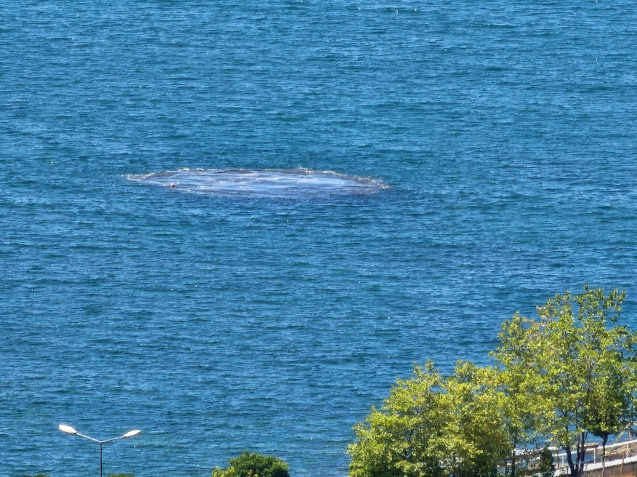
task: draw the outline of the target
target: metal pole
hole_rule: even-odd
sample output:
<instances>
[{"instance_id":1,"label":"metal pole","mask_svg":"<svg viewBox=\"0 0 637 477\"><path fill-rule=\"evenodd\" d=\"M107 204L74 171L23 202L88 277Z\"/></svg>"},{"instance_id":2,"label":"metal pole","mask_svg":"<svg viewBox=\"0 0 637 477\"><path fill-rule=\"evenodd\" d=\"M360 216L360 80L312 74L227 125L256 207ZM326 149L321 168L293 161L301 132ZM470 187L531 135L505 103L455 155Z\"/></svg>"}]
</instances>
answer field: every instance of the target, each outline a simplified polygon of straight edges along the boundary
<instances>
[{"instance_id":1,"label":"metal pole","mask_svg":"<svg viewBox=\"0 0 637 477\"><path fill-rule=\"evenodd\" d=\"M139 435L143 431L139 430L133 430L128 432L122 436L109 439L101 441L96 439L89 436L84 435L78 432L73 428L69 426L65 425L60 425L59 430L66 433L76 435L82 437L99 444L100 462L100 477L103 477L103 444L106 443Z\"/></svg>"}]
</instances>

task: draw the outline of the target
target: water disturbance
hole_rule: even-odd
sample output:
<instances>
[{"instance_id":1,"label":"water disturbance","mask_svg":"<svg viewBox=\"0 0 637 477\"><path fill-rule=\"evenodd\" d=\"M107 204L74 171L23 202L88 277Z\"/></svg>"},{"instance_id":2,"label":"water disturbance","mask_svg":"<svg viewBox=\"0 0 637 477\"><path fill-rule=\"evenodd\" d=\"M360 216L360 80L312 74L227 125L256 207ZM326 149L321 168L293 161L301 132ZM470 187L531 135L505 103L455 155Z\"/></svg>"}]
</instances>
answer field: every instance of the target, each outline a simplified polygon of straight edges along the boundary
<instances>
[{"instance_id":1,"label":"water disturbance","mask_svg":"<svg viewBox=\"0 0 637 477\"><path fill-rule=\"evenodd\" d=\"M126 175L127 180L173 188L180 191L202 194L249 197L269 197L276 198L291 197L328 197L342 195L365 195L374 194L389 188L388 184L376 179L344 175L329 171L315 171L301 168L288 170L276 169L255 170L245 169L197 169L183 168L178 170L140 175Z\"/></svg>"}]
</instances>

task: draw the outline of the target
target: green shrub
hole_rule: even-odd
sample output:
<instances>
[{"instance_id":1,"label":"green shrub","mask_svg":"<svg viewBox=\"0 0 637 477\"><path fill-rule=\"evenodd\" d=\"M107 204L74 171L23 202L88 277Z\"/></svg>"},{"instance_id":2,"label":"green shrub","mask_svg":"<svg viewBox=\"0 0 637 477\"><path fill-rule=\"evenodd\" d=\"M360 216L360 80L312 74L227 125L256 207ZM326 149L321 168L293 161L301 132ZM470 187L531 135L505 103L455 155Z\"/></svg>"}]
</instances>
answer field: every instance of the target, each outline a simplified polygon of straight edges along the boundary
<instances>
[{"instance_id":1,"label":"green shrub","mask_svg":"<svg viewBox=\"0 0 637 477\"><path fill-rule=\"evenodd\" d=\"M107 477L134 477L134 475L129 473L115 473L107 475Z\"/></svg>"},{"instance_id":2,"label":"green shrub","mask_svg":"<svg viewBox=\"0 0 637 477\"><path fill-rule=\"evenodd\" d=\"M554 463L553 454L549 448L546 445L542 450L540 454L540 460L538 466L538 470L542 477L553 477L555 473L555 467Z\"/></svg>"},{"instance_id":3,"label":"green shrub","mask_svg":"<svg viewBox=\"0 0 637 477\"><path fill-rule=\"evenodd\" d=\"M230 465L227 469L220 469L217 467L213 472L213 477L290 477L288 466L283 460L273 456L266 456L261 454L245 452L237 457L228 461Z\"/></svg>"}]
</instances>

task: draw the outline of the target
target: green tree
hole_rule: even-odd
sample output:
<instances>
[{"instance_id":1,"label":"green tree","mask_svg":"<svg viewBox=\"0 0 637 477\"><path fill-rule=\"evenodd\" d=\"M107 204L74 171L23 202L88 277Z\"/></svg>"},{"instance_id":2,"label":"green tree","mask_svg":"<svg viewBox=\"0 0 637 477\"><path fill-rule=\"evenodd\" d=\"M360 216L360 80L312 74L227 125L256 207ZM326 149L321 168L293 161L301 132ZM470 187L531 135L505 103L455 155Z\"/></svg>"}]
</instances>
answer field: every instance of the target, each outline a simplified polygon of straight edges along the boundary
<instances>
[{"instance_id":1,"label":"green tree","mask_svg":"<svg viewBox=\"0 0 637 477\"><path fill-rule=\"evenodd\" d=\"M228 461L230 465L227 469L220 469L217 467L213 472L213 477L290 477L288 466L283 460L273 456L266 456L261 454L245 452L239 456Z\"/></svg>"},{"instance_id":2,"label":"green tree","mask_svg":"<svg viewBox=\"0 0 637 477\"><path fill-rule=\"evenodd\" d=\"M531 454L537 448L542 422L541 416L546 413L547 405L538 393L541 388L541 376L537 369L536 351L529 344L531 337L537 334L539 327L534 321L522 317L517 312L512 319L505 322L499 335L500 345L490 356L495 360L497 370L495 384L504 396L502 403L501 414L505 424L509 447L508 464L504 473L510 477L516 477L520 470L518 463L521 449Z\"/></svg>"},{"instance_id":3,"label":"green tree","mask_svg":"<svg viewBox=\"0 0 637 477\"><path fill-rule=\"evenodd\" d=\"M481 369L470 363L459 362L454 375L445 380L429 361L424 370L416 365L412 379L397 381L381 409L374 408L364 423L358 423L354 429L358 438L357 442L349 446L348 452L351 457L350 477L438 477L442 476L471 477L495 475L497 463L509 453L509 442L505 434L505 427L499 413L503 396L493 385L494 369Z\"/></svg>"},{"instance_id":4,"label":"green tree","mask_svg":"<svg viewBox=\"0 0 637 477\"><path fill-rule=\"evenodd\" d=\"M498 374L496 369L488 367L480 368L469 362L458 362L455 373L444 382L444 390L450 403L449 407L451 414L448 419L445 435L447 457L443 462L447 474L459 477L493 476L496 472L497 465L506 459L512 449L506 420L503 412L507 396L497 388Z\"/></svg>"},{"instance_id":5,"label":"green tree","mask_svg":"<svg viewBox=\"0 0 637 477\"><path fill-rule=\"evenodd\" d=\"M470 363L459 362L453 376L444 379L430 361L424 370L416 366L412 379L398 380L380 410L373 408L366 421L355 426L357 441L347 449L351 457L350 472L351 477L486 477L495 474L497 465L505 469L506 477L517 477L539 472L551 476L553 465L549 449L538 447L550 443L565 450L571 477L579 477L584 465L588 434L601 438L604 451L610 435L619 435L637 421L637 334L618 324L625 293L614 290L607 295L600 288L592 289L585 285L582 294L572 294L568 291L548 300L546 305L538 308L538 319L526 319L517 314L503 324L499 346L491 354L495 366L479 368Z\"/></svg>"},{"instance_id":6,"label":"green tree","mask_svg":"<svg viewBox=\"0 0 637 477\"><path fill-rule=\"evenodd\" d=\"M552 477L555 473L555 466L553 460L553 455L551 451L548 446L544 446L539 456L539 462L537 470L541 477Z\"/></svg>"},{"instance_id":7,"label":"green tree","mask_svg":"<svg viewBox=\"0 0 637 477\"><path fill-rule=\"evenodd\" d=\"M607 375L600 377L600 385L594 389L591 404L585 415L585 428L591 433L602 440L602 457L604 464L606 459L605 452L607 443L610 436L620 434L631 426L636 419L634 405L628 398L635 393L629 389L634 386L632 381L611 372ZM602 469L602 477L605 472L605 464Z\"/></svg>"},{"instance_id":8,"label":"green tree","mask_svg":"<svg viewBox=\"0 0 637 477\"><path fill-rule=\"evenodd\" d=\"M442 394L443 379L430 360L424 369L415 365L413 378L406 380L398 380L381 409L372 408L364 423L360 422L353 428L359 441L347 447L351 458L349 473L353 477L440 477L444 473L440 463L446 457L445 432L450 415L449 403Z\"/></svg>"},{"instance_id":9,"label":"green tree","mask_svg":"<svg viewBox=\"0 0 637 477\"><path fill-rule=\"evenodd\" d=\"M605 296L603 289L592 289L585 285L583 293L574 295L567 291L548 300L546 305L538 308L539 320L524 320L517 316L504 324L501 339L502 345L494 354L505 372L513 373L517 364L524 363L530 370L519 377L526 390L522 393L533 397L538 420L532 424L538 432L566 451L571 477L578 477L584 465L586 440L589 433L601 436L605 444L609 435L617 433L629 425L633 418L636 389L634 385L635 335L624 326L617 325L625 293L615 290ZM512 363L507 360L515 347L521 359Z\"/></svg>"}]
</instances>

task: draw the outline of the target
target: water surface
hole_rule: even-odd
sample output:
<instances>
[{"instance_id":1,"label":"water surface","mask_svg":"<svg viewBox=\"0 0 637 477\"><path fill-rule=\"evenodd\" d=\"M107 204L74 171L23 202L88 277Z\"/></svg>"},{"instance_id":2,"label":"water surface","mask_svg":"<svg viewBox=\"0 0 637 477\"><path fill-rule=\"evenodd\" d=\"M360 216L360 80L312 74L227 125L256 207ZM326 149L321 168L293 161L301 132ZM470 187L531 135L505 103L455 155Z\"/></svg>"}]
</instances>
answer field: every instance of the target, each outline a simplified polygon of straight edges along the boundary
<instances>
[{"instance_id":1,"label":"water surface","mask_svg":"<svg viewBox=\"0 0 637 477\"><path fill-rule=\"evenodd\" d=\"M295 476L343 476L347 467L346 446L353 438L352 425L382 400L397 376L408 377L413 363L432 358L447 372L459 358L484 362L502 320L518 310L528 314L555 292L589 285L628 288L625 320L635 327L637 207L637 64L636 11L632 2L424 2L272 1L76 2L1 1L0 55L0 475L84 476L97 473L97 447L56 430L64 422L89 435L105 439L139 427L143 435L105 447L105 472L130 472L138 476L209 476L212 468L245 450L275 454L289 461ZM161 173L184 171L333 171L316 179L370 178L392 187L372 194L267 196L194 193L168 187ZM125 178L153 173L161 184L138 183ZM189 174L194 189L211 178Z\"/></svg>"}]
</instances>

